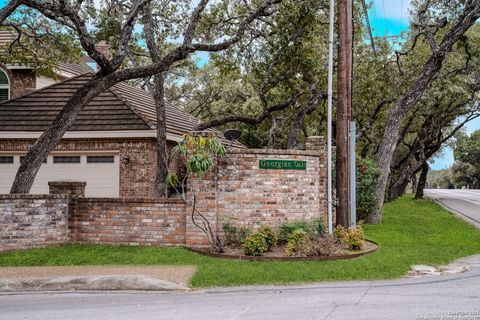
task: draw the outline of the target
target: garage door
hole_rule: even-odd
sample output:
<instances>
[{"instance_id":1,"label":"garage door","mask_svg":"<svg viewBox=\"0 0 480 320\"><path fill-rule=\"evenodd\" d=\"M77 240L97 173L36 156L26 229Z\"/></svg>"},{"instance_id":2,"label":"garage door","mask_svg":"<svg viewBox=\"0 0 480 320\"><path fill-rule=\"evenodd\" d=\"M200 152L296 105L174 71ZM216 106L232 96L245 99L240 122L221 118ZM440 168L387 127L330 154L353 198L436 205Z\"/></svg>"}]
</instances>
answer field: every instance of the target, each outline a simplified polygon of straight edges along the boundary
<instances>
[{"instance_id":1,"label":"garage door","mask_svg":"<svg viewBox=\"0 0 480 320\"><path fill-rule=\"evenodd\" d=\"M48 156L47 161L43 163L37 175L31 190L31 194L48 194L49 190L48 181L83 181L87 182L86 189L86 197L119 197L119 158L118 154L67 154L59 153ZM0 194L9 192L16 173L21 161L23 161L24 155L18 154L0 154Z\"/></svg>"}]
</instances>

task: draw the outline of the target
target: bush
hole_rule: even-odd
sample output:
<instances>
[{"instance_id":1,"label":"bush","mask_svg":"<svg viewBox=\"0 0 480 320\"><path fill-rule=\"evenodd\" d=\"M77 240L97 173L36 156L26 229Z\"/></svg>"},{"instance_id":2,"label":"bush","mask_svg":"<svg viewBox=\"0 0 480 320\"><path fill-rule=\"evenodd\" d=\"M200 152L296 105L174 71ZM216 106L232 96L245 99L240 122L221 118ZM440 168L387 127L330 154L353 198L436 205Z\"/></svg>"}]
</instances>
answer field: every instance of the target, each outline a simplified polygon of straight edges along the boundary
<instances>
[{"instance_id":1,"label":"bush","mask_svg":"<svg viewBox=\"0 0 480 320\"><path fill-rule=\"evenodd\" d=\"M269 246L268 245L264 234L257 232L247 237L244 244L244 251L245 255L254 256L259 256L268 251Z\"/></svg>"},{"instance_id":2,"label":"bush","mask_svg":"<svg viewBox=\"0 0 480 320\"><path fill-rule=\"evenodd\" d=\"M304 256L330 256L335 254L339 252L341 248L333 235L325 235L323 236L312 236L308 238L304 245L297 249L297 254Z\"/></svg>"},{"instance_id":3,"label":"bush","mask_svg":"<svg viewBox=\"0 0 480 320\"><path fill-rule=\"evenodd\" d=\"M324 234L323 221L319 218L315 218L309 221L299 220L285 223L279 226L279 230L278 241L284 243L288 242L288 238L294 231L299 230L304 230L307 234L312 235L316 235L318 236Z\"/></svg>"},{"instance_id":4,"label":"bush","mask_svg":"<svg viewBox=\"0 0 480 320\"><path fill-rule=\"evenodd\" d=\"M347 245L350 250L359 250L363 247L364 241L364 234L363 230L360 226L352 227L345 229L343 226L339 225L334 229L334 234L337 239L346 245Z\"/></svg>"},{"instance_id":5,"label":"bush","mask_svg":"<svg viewBox=\"0 0 480 320\"><path fill-rule=\"evenodd\" d=\"M303 229L297 229L292 232L288 237L288 239L287 243L285 247L285 253L288 255L292 255L298 252L300 248L304 247L308 238L308 236L307 232Z\"/></svg>"},{"instance_id":6,"label":"bush","mask_svg":"<svg viewBox=\"0 0 480 320\"><path fill-rule=\"evenodd\" d=\"M269 248L277 244L278 239L277 238L277 233L271 228L267 226L263 226L259 228L258 233L262 234L264 237L267 244Z\"/></svg>"},{"instance_id":7,"label":"bush","mask_svg":"<svg viewBox=\"0 0 480 320\"><path fill-rule=\"evenodd\" d=\"M245 227L237 227L234 225L229 221L228 221L223 224L223 229L225 233L224 238L224 244L226 245L235 246L239 246L243 245L247 237L252 233L251 230Z\"/></svg>"},{"instance_id":8,"label":"bush","mask_svg":"<svg viewBox=\"0 0 480 320\"><path fill-rule=\"evenodd\" d=\"M381 173L374 161L367 159L357 156L357 189L356 193L357 205L357 220L368 220L367 218L377 210L377 205L378 195L377 190L378 180Z\"/></svg>"}]
</instances>

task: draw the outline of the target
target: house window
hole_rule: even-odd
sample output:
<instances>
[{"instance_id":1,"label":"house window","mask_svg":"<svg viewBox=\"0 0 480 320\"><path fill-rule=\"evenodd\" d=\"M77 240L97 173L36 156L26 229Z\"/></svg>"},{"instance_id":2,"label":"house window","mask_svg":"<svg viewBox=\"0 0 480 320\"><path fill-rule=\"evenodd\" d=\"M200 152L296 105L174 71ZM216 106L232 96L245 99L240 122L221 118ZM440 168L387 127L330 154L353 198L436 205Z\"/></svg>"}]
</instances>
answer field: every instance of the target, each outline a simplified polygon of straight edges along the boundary
<instances>
[{"instance_id":1,"label":"house window","mask_svg":"<svg viewBox=\"0 0 480 320\"><path fill-rule=\"evenodd\" d=\"M10 99L10 82L8 77L6 73L1 69L0 70L0 102L2 102Z\"/></svg>"},{"instance_id":2,"label":"house window","mask_svg":"<svg viewBox=\"0 0 480 320\"><path fill-rule=\"evenodd\" d=\"M14 163L14 159L13 156L0 156L0 164L12 164Z\"/></svg>"},{"instance_id":3,"label":"house window","mask_svg":"<svg viewBox=\"0 0 480 320\"><path fill-rule=\"evenodd\" d=\"M81 160L80 156L54 156L53 159L53 163L81 163L80 158Z\"/></svg>"},{"instance_id":4,"label":"house window","mask_svg":"<svg viewBox=\"0 0 480 320\"><path fill-rule=\"evenodd\" d=\"M87 156L87 163L114 163L114 156Z\"/></svg>"}]
</instances>

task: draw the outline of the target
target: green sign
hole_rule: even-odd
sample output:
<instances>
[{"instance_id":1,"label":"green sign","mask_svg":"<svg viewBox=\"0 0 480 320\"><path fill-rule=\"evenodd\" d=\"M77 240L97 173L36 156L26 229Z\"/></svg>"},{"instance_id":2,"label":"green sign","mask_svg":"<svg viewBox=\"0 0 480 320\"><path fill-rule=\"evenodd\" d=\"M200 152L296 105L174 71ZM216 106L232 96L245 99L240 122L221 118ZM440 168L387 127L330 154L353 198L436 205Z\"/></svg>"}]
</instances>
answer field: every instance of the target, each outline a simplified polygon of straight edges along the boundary
<instances>
[{"instance_id":1,"label":"green sign","mask_svg":"<svg viewBox=\"0 0 480 320\"><path fill-rule=\"evenodd\" d=\"M289 160L274 160L262 159L260 160L259 161L259 168L262 169L273 169L294 170L306 170L307 165L307 161Z\"/></svg>"}]
</instances>

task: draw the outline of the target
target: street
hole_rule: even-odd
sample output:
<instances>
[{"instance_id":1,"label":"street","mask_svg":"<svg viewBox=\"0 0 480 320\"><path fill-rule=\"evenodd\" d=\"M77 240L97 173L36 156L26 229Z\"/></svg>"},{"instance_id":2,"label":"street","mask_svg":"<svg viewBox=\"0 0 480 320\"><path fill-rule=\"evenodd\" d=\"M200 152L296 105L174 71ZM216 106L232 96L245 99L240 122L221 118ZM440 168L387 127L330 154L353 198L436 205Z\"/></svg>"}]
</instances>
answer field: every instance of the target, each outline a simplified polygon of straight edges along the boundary
<instances>
[{"instance_id":1,"label":"street","mask_svg":"<svg viewBox=\"0 0 480 320\"><path fill-rule=\"evenodd\" d=\"M349 282L298 286L237 288L196 291L188 293L108 293L67 293L45 294L24 294L0 296L0 320L41 319L57 320L74 319L120 320L129 319L307 319L464 319L480 319L480 267L466 273L437 277L371 282Z\"/></svg>"},{"instance_id":2,"label":"street","mask_svg":"<svg viewBox=\"0 0 480 320\"><path fill-rule=\"evenodd\" d=\"M453 212L466 221L474 225L478 228L480 228L480 190L444 189L429 189L425 191L425 196L438 202L449 210Z\"/></svg>"}]
</instances>

